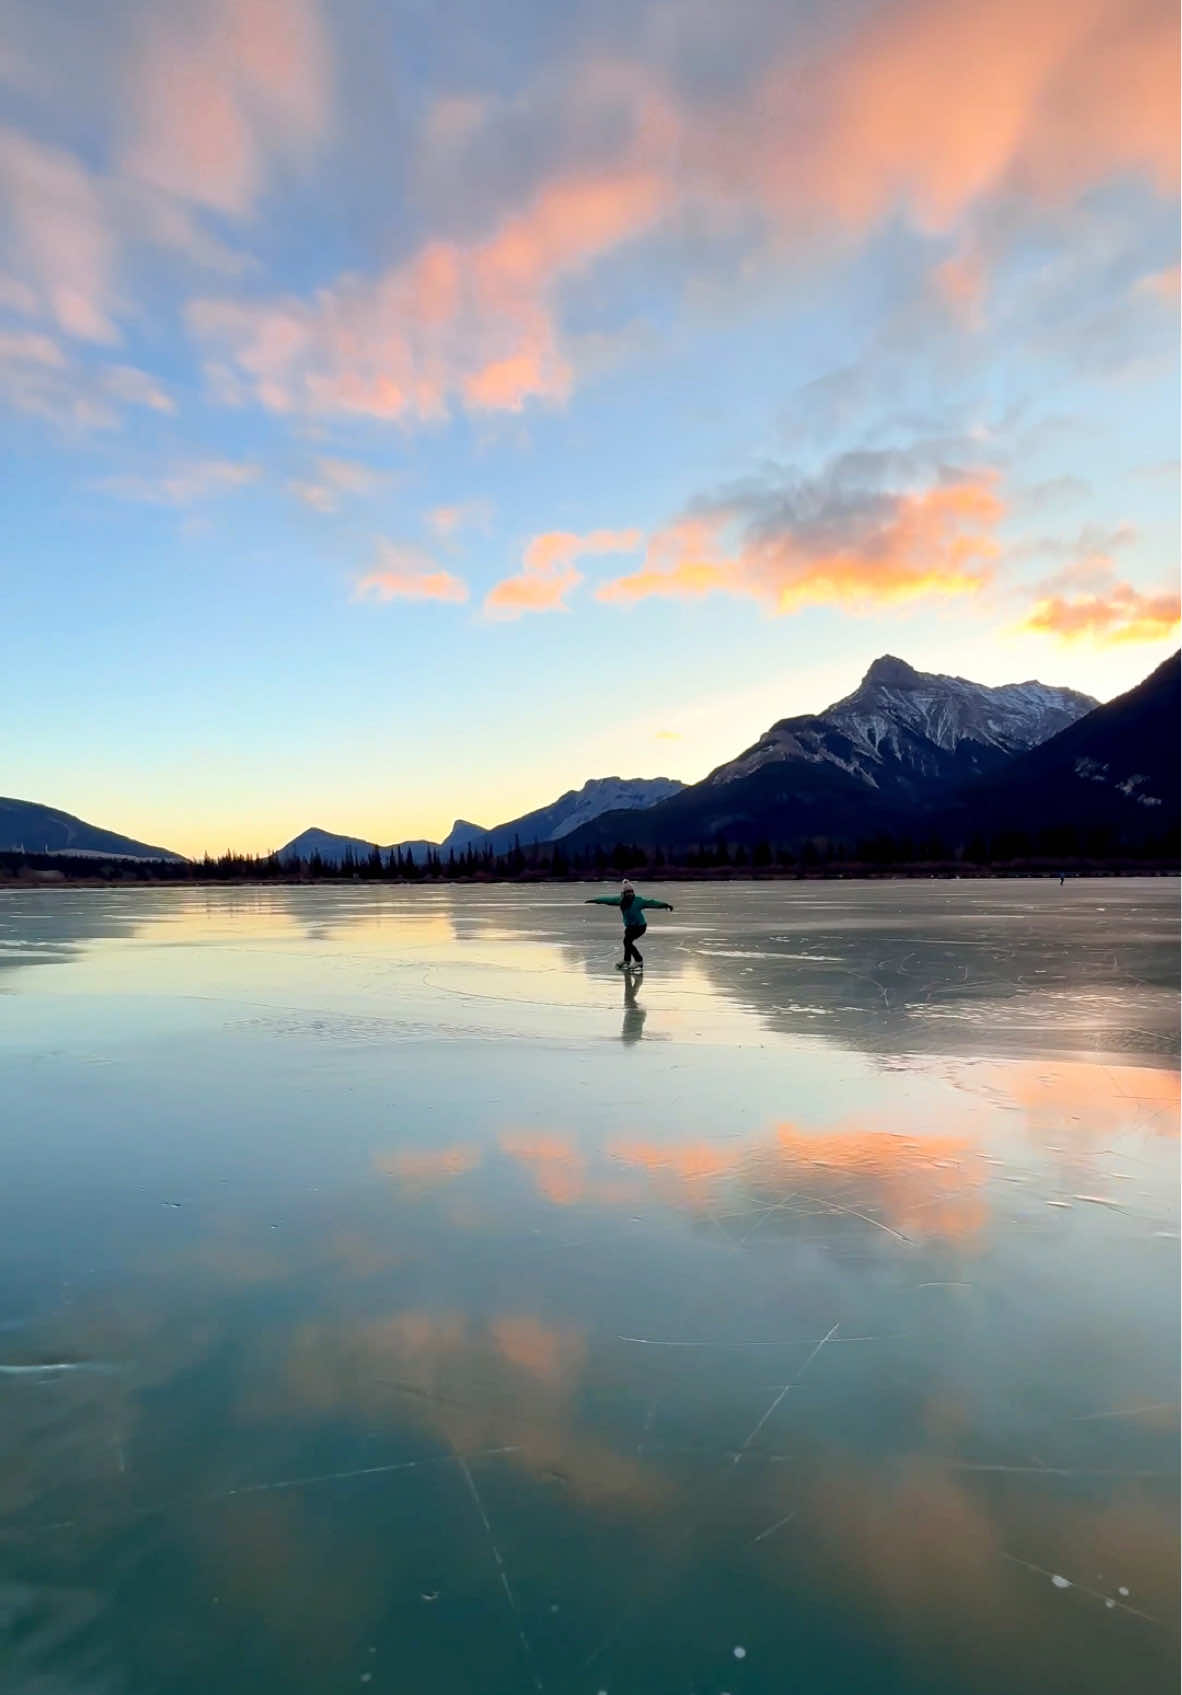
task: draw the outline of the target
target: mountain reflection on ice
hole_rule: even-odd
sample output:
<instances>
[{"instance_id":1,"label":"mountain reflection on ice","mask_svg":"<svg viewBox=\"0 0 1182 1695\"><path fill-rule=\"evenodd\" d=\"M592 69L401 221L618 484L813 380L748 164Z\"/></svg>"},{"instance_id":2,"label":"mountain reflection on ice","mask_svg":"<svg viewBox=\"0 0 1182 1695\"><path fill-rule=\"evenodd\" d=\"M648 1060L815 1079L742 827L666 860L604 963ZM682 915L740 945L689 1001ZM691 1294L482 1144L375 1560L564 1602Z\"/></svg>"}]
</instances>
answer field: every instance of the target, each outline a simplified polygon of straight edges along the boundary
<instances>
[{"instance_id":1,"label":"mountain reflection on ice","mask_svg":"<svg viewBox=\"0 0 1182 1695\"><path fill-rule=\"evenodd\" d=\"M4 1173L0 1211L0 1597L11 1688L104 1690L572 1690L1164 1690L1177 1682L1178 1283L1175 885L1167 882L686 887L649 938L639 983L613 971L619 940L565 888L50 891L0 900Z\"/></svg>"}]
</instances>

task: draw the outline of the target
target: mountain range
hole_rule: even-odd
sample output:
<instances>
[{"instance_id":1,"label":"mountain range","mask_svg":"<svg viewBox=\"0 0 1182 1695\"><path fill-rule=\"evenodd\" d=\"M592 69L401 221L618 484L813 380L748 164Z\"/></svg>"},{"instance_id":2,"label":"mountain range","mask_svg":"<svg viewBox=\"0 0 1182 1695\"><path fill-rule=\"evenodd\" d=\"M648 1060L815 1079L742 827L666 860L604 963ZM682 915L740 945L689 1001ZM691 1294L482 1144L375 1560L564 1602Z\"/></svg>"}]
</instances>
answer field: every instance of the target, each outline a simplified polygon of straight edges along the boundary
<instances>
[{"instance_id":1,"label":"mountain range","mask_svg":"<svg viewBox=\"0 0 1182 1695\"><path fill-rule=\"evenodd\" d=\"M1179 655L1175 655L1136 688L1101 707L1089 695L1032 681L991 687L956 677L921 672L887 654L872 664L856 690L821 712L779 720L751 746L689 787L673 779L595 778L531 813L488 828L458 818L442 843L419 840L381 847L384 857L396 848L422 862L429 854L504 853L562 842L570 857L593 855L624 844L649 851L687 849L724 839L730 843L795 848L811 839L852 843L883 835L964 842L976 834L1068 832L1113 844L1167 843L1179 817ZM0 798L0 850L181 860L183 856L116 834L36 803ZM370 857L375 843L313 828L278 850L285 862L319 856L327 864Z\"/></svg>"},{"instance_id":2,"label":"mountain range","mask_svg":"<svg viewBox=\"0 0 1182 1695\"><path fill-rule=\"evenodd\" d=\"M762 841L788 846L816 837L855 839L902 828L914 814L975 779L1004 768L1014 756L1046 741L1090 712L1098 703L1083 693L1033 682L990 687L957 677L923 673L888 654L872 663L857 690L821 712L781 720L736 758L716 768L703 781L644 813L643 820L604 815L571 837L571 850L633 840L645 847L676 847L724 839L750 846Z\"/></svg>"},{"instance_id":3,"label":"mountain range","mask_svg":"<svg viewBox=\"0 0 1182 1695\"><path fill-rule=\"evenodd\" d=\"M459 818L442 842L414 840L382 846L354 837L333 834L317 828L306 830L278 851L283 862L319 854L326 863L339 863L348 852L355 858L365 858L377 847L384 856L393 851L411 852L419 863L430 853L461 855L471 848L480 853L490 849L496 856L511 851L517 842L524 848L558 841L606 812L621 813L647 808L683 790L682 782L662 777L647 779L606 778L588 780L580 789L567 791L550 805L489 829Z\"/></svg>"},{"instance_id":4,"label":"mountain range","mask_svg":"<svg viewBox=\"0 0 1182 1695\"><path fill-rule=\"evenodd\" d=\"M716 841L793 847L818 838L856 842L879 834L948 836L953 842L1001 830L1098 829L1129 843L1162 837L1178 824L1179 660L1176 654L1134 690L1101 707L1086 695L1033 682L989 688L957 678L920 673L890 655L873 663L855 693L818 715L783 720L744 753L684 792L634 817L604 815L569 838L571 853L625 843L668 850Z\"/></svg>"}]
</instances>

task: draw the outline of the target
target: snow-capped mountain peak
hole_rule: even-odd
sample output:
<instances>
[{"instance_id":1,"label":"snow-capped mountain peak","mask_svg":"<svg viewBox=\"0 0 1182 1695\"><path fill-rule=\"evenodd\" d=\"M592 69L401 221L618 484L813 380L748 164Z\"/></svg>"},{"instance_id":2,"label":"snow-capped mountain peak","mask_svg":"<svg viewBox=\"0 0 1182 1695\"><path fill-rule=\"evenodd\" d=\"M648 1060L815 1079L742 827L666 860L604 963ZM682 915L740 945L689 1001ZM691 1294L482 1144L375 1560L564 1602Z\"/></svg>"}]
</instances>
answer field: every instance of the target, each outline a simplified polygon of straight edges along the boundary
<instances>
[{"instance_id":1,"label":"snow-capped mountain peak","mask_svg":"<svg viewBox=\"0 0 1182 1695\"><path fill-rule=\"evenodd\" d=\"M587 780L580 790L567 792L554 808L564 807L564 815L553 831L552 840L561 839L591 819L609 811L642 809L655 804L678 792L684 786L680 781L661 777L646 779L624 779L614 776Z\"/></svg>"},{"instance_id":2,"label":"snow-capped mountain peak","mask_svg":"<svg viewBox=\"0 0 1182 1695\"><path fill-rule=\"evenodd\" d=\"M971 775L1041 743L1092 710L1096 702L1084 694L1031 681L992 687L954 676L922 673L892 654L875 659L856 690L818 714L779 721L741 756L716 770L707 782L726 784L777 762L796 761L834 766L879 790Z\"/></svg>"},{"instance_id":3,"label":"snow-capped mountain peak","mask_svg":"<svg viewBox=\"0 0 1182 1695\"><path fill-rule=\"evenodd\" d=\"M1050 687L1034 680L992 687L955 676L920 673L895 656L884 655L871 665L857 690L819 715L871 757L877 757L886 745L899 754L899 732L904 730L922 736L946 752L954 752L962 741L969 741L1010 754L1031 748L1048 739L1094 708L1097 701L1074 690Z\"/></svg>"}]
</instances>

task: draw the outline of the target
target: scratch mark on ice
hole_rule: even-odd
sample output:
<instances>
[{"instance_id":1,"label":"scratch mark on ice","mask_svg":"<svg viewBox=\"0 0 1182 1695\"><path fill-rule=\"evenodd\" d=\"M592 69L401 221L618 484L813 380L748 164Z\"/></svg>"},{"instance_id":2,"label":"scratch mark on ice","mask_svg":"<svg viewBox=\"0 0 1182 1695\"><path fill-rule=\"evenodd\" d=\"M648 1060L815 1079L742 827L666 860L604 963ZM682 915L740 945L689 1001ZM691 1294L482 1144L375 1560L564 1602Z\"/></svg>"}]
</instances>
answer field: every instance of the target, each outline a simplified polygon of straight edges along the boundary
<instances>
[{"instance_id":1,"label":"scratch mark on ice","mask_svg":"<svg viewBox=\"0 0 1182 1695\"><path fill-rule=\"evenodd\" d=\"M839 1323L835 1323L829 1332L815 1346L793 1378L786 1383L774 1399L733 1458L732 1464L737 1466L750 1445L789 1391L800 1379L821 1350L839 1328Z\"/></svg>"},{"instance_id":2,"label":"scratch mark on ice","mask_svg":"<svg viewBox=\"0 0 1182 1695\"><path fill-rule=\"evenodd\" d=\"M788 1524L796 1517L796 1510L794 1509L752 1539L752 1545L763 1541Z\"/></svg>"},{"instance_id":3,"label":"scratch mark on ice","mask_svg":"<svg viewBox=\"0 0 1182 1695\"><path fill-rule=\"evenodd\" d=\"M474 1479L464 1456L457 1453L455 1457L462 1471L485 1530L488 1542L496 1564L501 1584L514 1619L515 1626L535 1689L541 1693L543 1685L537 1672L532 1651L522 1623L520 1611L509 1580L502 1555L495 1539L491 1523Z\"/></svg>"}]
</instances>

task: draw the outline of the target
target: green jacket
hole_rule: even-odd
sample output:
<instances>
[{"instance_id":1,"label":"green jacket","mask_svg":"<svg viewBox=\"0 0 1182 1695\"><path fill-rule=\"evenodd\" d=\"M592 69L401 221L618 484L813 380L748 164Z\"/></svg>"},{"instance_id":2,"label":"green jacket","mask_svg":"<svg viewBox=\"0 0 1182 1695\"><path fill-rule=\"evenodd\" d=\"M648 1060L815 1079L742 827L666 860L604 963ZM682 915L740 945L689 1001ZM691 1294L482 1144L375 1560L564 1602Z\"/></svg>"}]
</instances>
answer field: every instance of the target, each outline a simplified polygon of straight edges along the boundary
<instances>
[{"instance_id":1,"label":"green jacket","mask_svg":"<svg viewBox=\"0 0 1182 1695\"><path fill-rule=\"evenodd\" d=\"M644 927L646 923L643 913L645 909L660 909L673 911L672 904L660 900L635 894L626 910L621 907L621 895L593 897L588 899L584 904L600 904L621 908L621 914L625 928L629 925Z\"/></svg>"}]
</instances>

